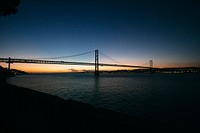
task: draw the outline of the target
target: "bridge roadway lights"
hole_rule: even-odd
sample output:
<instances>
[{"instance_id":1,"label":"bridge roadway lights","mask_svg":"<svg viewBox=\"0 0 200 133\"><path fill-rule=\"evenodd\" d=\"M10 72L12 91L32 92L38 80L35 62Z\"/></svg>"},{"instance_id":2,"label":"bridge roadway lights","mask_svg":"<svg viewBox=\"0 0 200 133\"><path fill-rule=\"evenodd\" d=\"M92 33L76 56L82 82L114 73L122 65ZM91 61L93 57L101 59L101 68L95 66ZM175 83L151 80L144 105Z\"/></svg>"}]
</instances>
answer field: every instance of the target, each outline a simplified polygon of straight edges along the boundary
<instances>
[{"instance_id":1,"label":"bridge roadway lights","mask_svg":"<svg viewBox=\"0 0 200 133\"><path fill-rule=\"evenodd\" d=\"M95 76L98 76L99 74L99 63L98 50L95 50Z\"/></svg>"}]
</instances>

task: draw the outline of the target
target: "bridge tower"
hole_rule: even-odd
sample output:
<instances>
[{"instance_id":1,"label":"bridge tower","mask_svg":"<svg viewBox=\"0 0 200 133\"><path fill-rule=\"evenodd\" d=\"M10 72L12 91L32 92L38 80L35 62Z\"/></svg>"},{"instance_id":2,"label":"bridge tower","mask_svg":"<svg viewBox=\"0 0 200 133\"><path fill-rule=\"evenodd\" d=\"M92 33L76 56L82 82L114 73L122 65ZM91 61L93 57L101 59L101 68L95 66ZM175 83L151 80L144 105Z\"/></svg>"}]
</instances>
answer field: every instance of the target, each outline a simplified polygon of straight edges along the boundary
<instances>
[{"instance_id":1,"label":"bridge tower","mask_svg":"<svg viewBox=\"0 0 200 133\"><path fill-rule=\"evenodd\" d=\"M98 57L99 53L98 55L98 50L99 49L95 50L95 76L98 76L99 74L99 55Z\"/></svg>"},{"instance_id":2,"label":"bridge tower","mask_svg":"<svg viewBox=\"0 0 200 133\"><path fill-rule=\"evenodd\" d=\"M12 62L11 63L11 58L9 57L7 64L8 62L8 70L10 70L10 65Z\"/></svg>"},{"instance_id":3,"label":"bridge tower","mask_svg":"<svg viewBox=\"0 0 200 133\"><path fill-rule=\"evenodd\" d=\"M153 68L153 60L149 60L150 69L151 68Z\"/></svg>"}]
</instances>

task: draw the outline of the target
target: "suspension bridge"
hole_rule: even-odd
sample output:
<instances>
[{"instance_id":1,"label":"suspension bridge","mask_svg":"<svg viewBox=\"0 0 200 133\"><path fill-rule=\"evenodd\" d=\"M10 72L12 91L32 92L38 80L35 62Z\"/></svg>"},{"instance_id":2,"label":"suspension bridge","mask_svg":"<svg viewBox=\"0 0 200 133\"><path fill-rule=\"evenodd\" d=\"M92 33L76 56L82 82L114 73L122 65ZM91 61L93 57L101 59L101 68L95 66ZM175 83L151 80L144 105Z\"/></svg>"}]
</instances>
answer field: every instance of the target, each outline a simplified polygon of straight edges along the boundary
<instances>
[{"instance_id":1,"label":"suspension bridge","mask_svg":"<svg viewBox=\"0 0 200 133\"><path fill-rule=\"evenodd\" d=\"M94 70L95 75L99 75L99 66L107 66L118 67L135 68L141 68L146 69L153 68L153 60L150 60L149 63L151 65L147 66L149 67L145 66L127 65L123 64L118 64L100 63L99 60L99 53L113 61L117 62L117 61L101 52L98 51L100 50L95 50L91 51L79 54L69 56L55 57L44 58L30 59L26 59L10 58L0 58L0 62L8 63L8 69L12 68L11 67L11 63L27 63L44 64L52 64L69 65L81 65L90 66L94 66L95 70L95 72ZM79 56L83 55L94 52L94 62L80 62L62 61L57 61L56 59L68 58L78 56ZM52 60L49 60L50 59Z\"/></svg>"}]
</instances>

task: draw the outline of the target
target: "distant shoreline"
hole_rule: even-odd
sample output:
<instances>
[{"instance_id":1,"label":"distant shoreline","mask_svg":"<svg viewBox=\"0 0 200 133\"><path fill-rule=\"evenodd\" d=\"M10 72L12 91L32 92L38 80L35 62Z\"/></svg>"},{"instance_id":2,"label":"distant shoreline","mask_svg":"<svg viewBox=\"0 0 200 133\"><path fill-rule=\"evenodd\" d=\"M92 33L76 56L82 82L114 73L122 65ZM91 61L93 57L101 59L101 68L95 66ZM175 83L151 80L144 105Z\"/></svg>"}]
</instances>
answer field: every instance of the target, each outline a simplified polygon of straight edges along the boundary
<instances>
[{"instance_id":1,"label":"distant shoreline","mask_svg":"<svg viewBox=\"0 0 200 133\"><path fill-rule=\"evenodd\" d=\"M153 73L168 74L177 74L181 73L179 74L190 73L200 73L200 68L196 67L198 68L194 67L196 68L163 68L148 70L150 69L144 69L128 70L117 70L111 71L113 70L109 71L99 71L100 75L102 73L131 73L136 74L140 73L149 74ZM27 72L27 74L68 74L85 73L94 74L93 70L88 72Z\"/></svg>"},{"instance_id":2,"label":"distant shoreline","mask_svg":"<svg viewBox=\"0 0 200 133\"><path fill-rule=\"evenodd\" d=\"M111 70L107 71L103 70L98 72L101 73L148 73L146 74L151 73L163 73L163 74L167 73L171 74L182 73L200 73L200 67L173 67L171 68L158 68L142 69L126 70ZM29 72L29 74L56 74L71 73L94 73L94 71L81 71L79 72Z\"/></svg>"}]
</instances>

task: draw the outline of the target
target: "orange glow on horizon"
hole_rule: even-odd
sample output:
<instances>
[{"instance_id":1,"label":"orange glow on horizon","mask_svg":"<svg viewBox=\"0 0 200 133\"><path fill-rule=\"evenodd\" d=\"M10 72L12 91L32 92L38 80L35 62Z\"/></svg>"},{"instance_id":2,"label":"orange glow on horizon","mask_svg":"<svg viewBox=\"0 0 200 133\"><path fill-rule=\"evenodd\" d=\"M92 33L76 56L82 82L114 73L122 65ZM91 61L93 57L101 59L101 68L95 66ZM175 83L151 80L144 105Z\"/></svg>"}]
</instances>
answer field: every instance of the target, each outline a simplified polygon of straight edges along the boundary
<instances>
[{"instance_id":1,"label":"orange glow on horizon","mask_svg":"<svg viewBox=\"0 0 200 133\"><path fill-rule=\"evenodd\" d=\"M16 69L31 73L52 73L56 72L54 73L71 72L77 72L90 71L94 71L94 66L78 66L62 65L46 64L29 64L13 63L15 64L11 64L11 69ZM123 68L115 67L111 67L99 66L100 70L104 71L104 70L108 71L115 70L129 70L133 68ZM5 68L9 67L7 63L1 63L0 65L4 67Z\"/></svg>"},{"instance_id":2,"label":"orange glow on horizon","mask_svg":"<svg viewBox=\"0 0 200 133\"><path fill-rule=\"evenodd\" d=\"M87 66L65 65L46 64L26 64L18 63L14 63L12 64L11 65L11 69L16 69L24 71L30 73L55 73L72 72L77 72L90 71L94 71L94 66ZM134 68L115 67L113 67L99 66L100 71L104 71L121 70L133 70ZM176 64L166 64L162 63L164 64L157 66L153 66L156 67L160 68L167 67L185 67L196 66L200 66L197 64L184 64L180 66L179 64L179 66ZM8 66L8 64L6 63L0 63L1 66L5 68L9 67ZM131 65L130 63L129 65ZM128 66L128 63L127 64Z\"/></svg>"}]
</instances>

